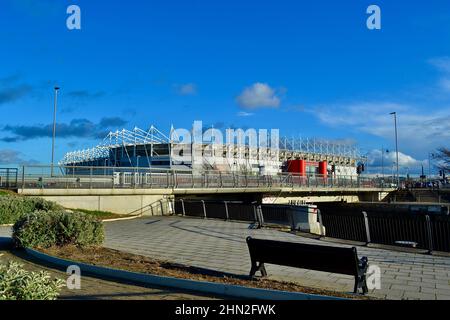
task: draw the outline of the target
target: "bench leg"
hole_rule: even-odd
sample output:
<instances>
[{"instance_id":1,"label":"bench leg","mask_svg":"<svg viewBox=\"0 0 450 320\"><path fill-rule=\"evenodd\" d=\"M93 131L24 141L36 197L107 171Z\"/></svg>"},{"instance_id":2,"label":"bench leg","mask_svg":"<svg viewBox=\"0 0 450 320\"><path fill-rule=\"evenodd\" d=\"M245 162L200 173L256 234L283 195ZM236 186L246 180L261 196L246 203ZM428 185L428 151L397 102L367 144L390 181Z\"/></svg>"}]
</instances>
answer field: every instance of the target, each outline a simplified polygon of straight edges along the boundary
<instances>
[{"instance_id":1,"label":"bench leg","mask_svg":"<svg viewBox=\"0 0 450 320\"><path fill-rule=\"evenodd\" d=\"M368 293L368 289L366 279L366 274L368 267L368 261L367 257L364 257L360 259L358 266L358 274L355 278L355 282L354 291L355 294L359 292L359 288L361 288L362 294L364 294Z\"/></svg>"},{"instance_id":2,"label":"bench leg","mask_svg":"<svg viewBox=\"0 0 450 320\"><path fill-rule=\"evenodd\" d=\"M258 268L255 261L253 261L252 260L251 265L252 263L250 272L249 276L253 278L255 275L258 269Z\"/></svg>"},{"instance_id":3,"label":"bench leg","mask_svg":"<svg viewBox=\"0 0 450 320\"><path fill-rule=\"evenodd\" d=\"M260 263L258 267L258 271L260 271L263 277L266 277L267 275L267 273L265 268L264 263Z\"/></svg>"},{"instance_id":4,"label":"bench leg","mask_svg":"<svg viewBox=\"0 0 450 320\"><path fill-rule=\"evenodd\" d=\"M361 275L355 276L355 280L354 291L355 294L359 293L359 289L361 288L362 294L364 294L368 293L368 289L366 279L365 273Z\"/></svg>"},{"instance_id":5,"label":"bench leg","mask_svg":"<svg viewBox=\"0 0 450 320\"><path fill-rule=\"evenodd\" d=\"M257 265L256 261L252 261L252 264L249 277L254 277L257 271L261 272L261 273L263 277L267 276L267 273L265 268L264 263L259 263L259 265Z\"/></svg>"}]
</instances>

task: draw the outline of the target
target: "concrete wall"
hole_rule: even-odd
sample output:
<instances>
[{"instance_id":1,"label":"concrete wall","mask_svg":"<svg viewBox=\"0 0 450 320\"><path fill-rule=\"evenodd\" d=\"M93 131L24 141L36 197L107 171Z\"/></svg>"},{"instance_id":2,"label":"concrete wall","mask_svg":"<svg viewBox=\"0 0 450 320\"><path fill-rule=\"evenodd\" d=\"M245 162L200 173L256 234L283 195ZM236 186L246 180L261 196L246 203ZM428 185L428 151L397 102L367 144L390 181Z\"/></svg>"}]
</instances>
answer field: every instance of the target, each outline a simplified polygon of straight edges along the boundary
<instances>
[{"instance_id":1,"label":"concrete wall","mask_svg":"<svg viewBox=\"0 0 450 320\"><path fill-rule=\"evenodd\" d=\"M281 188L276 190L264 188L231 188L223 189L219 188L189 189L173 189L169 188L161 189L122 189L18 189L19 193L25 196L38 196L60 204L65 207L73 209L83 209L108 211L120 214L133 214L156 215L172 211L167 199L177 198L189 198L193 197L209 199L253 201L268 203L286 204L292 201L304 201L310 203L344 201L348 202L369 201L379 201L387 191L379 189L364 190L344 189L334 191L323 188L315 188L307 191L303 189ZM147 207L152 203L152 207Z\"/></svg>"},{"instance_id":2,"label":"concrete wall","mask_svg":"<svg viewBox=\"0 0 450 320\"><path fill-rule=\"evenodd\" d=\"M55 202L67 208L74 209L82 209L107 211L119 214L127 214L131 215L135 214L154 215L159 215L168 213L167 196L161 195L106 195L78 196L62 195L60 196L43 196L44 199ZM152 204L154 204L150 207L147 207Z\"/></svg>"}]
</instances>

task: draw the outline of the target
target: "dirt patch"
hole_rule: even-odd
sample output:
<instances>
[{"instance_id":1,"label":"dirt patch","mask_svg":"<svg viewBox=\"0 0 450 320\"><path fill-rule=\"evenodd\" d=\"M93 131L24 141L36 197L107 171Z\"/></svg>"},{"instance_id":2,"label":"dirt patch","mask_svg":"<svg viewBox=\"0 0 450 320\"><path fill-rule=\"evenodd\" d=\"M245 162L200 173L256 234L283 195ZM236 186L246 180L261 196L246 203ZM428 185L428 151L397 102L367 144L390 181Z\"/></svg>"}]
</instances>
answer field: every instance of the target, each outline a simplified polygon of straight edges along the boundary
<instances>
[{"instance_id":1,"label":"dirt patch","mask_svg":"<svg viewBox=\"0 0 450 320\"><path fill-rule=\"evenodd\" d=\"M86 214L91 215L101 220L119 219L124 218L134 218L138 216L139 215L134 215L118 214L106 211L93 210L79 209L72 209L66 208L67 211L72 212L80 212Z\"/></svg>"},{"instance_id":2,"label":"dirt patch","mask_svg":"<svg viewBox=\"0 0 450 320\"><path fill-rule=\"evenodd\" d=\"M257 288L278 290L339 297L354 299L372 299L366 296L355 295L328 290L306 287L293 283L258 278L254 279L243 276L242 277L188 266L128 253L122 252L117 250L100 247L80 248L73 246L66 246L64 247L53 247L45 249L39 248L38 250L47 254L69 260L81 262L93 265L149 274L187 279L214 282L233 285L238 285Z\"/></svg>"}]
</instances>

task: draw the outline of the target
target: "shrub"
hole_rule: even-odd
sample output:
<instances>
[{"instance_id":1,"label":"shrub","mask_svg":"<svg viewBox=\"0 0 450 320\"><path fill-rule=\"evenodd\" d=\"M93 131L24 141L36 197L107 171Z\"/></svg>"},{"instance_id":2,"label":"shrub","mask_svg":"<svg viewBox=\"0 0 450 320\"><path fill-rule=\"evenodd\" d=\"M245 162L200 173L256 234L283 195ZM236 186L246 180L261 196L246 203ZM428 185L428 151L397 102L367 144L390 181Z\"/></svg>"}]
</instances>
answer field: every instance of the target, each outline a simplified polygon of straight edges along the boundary
<instances>
[{"instance_id":1,"label":"shrub","mask_svg":"<svg viewBox=\"0 0 450 320\"><path fill-rule=\"evenodd\" d=\"M32 272L24 270L22 265L16 262L12 261L5 265L0 265L0 300L54 300L58 297L60 288L64 286L64 281L59 279L54 279L52 280L49 273L44 271L36 272Z\"/></svg>"},{"instance_id":2,"label":"shrub","mask_svg":"<svg viewBox=\"0 0 450 320\"><path fill-rule=\"evenodd\" d=\"M53 246L75 245L80 247L103 244L104 236L104 228L101 221L89 215L78 212L54 211L45 212L45 211L30 213L17 221L13 227L13 238L17 246L24 247L38 247L47 248Z\"/></svg>"},{"instance_id":3,"label":"shrub","mask_svg":"<svg viewBox=\"0 0 450 320\"><path fill-rule=\"evenodd\" d=\"M17 221L26 214L39 210L43 211L60 210L63 208L53 202L42 199L44 198L32 197L25 197L19 196L7 195L0 197L0 224L11 224Z\"/></svg>"}]
</instances>

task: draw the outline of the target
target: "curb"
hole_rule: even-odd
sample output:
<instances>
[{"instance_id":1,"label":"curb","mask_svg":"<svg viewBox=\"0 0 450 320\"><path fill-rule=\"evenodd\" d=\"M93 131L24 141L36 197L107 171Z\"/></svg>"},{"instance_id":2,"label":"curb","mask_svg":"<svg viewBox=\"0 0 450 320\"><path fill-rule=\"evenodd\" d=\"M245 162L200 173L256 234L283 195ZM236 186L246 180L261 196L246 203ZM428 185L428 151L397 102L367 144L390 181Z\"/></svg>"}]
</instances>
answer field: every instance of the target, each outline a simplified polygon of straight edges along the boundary
<instances>
[{"instance_id":1,"label":"curb","mask_svg":"<svg viewBox=\"0 0 450 320\"><path fill-rule=\"evenodd\" d=\"M13 224L0 224L0 227L12 227L15 225Z\"/></svg>"},{"instance_id":2,"label":"curb","mask_svg":"<svg viewBox=\"0 0 450 320\"><path fill-rule=\"evenodd\" d=\"M110 222L126 220L130 220L142 217L142 215L137 215L135 216L134 216L118 218L109 219L101 220L103 222Z\"/></svg>"},{"instance_id":3,"label":"curb","mask_svg":"<svg viewBox=\"0 0 450 320\"><path fill-rule=\"evenodd\" d=\"M286 300L346 300L348 299L329 296L325 296L296 292L281 291L247 287L236 285L229 285L220 283L208 282L147 274L102 267L76 262L55 257L45 254L30 248L25 248L26 252L37 259L66 268L71 265L75 265L79 266L82 272L86 272L93 275L104 276L122 280L131 281L136 283L181 289L242 299Z\"/></svg>"},{"instance_id":4,"label":"curb","mask_svg":"<svg viewBox=\"0 0 450 320\"><path fill-rule=\"evenodd\" d=\"M9 249L13 248L13 242L12 238L8 237L1 237L0 235L0 249Z\"/></svg>"}]
</instances>

